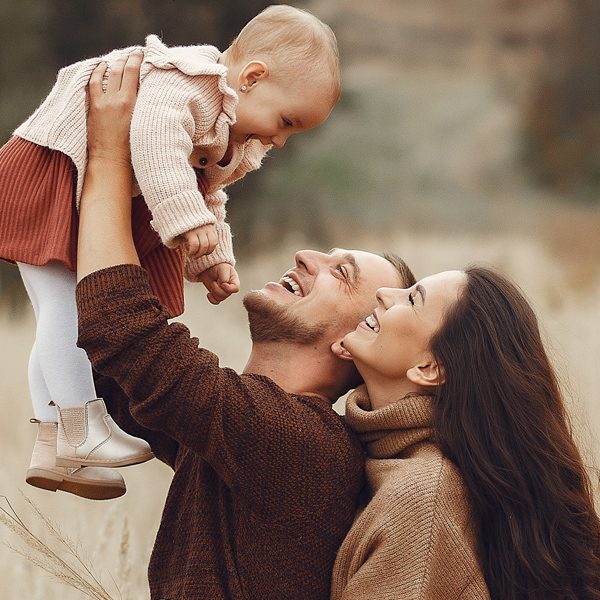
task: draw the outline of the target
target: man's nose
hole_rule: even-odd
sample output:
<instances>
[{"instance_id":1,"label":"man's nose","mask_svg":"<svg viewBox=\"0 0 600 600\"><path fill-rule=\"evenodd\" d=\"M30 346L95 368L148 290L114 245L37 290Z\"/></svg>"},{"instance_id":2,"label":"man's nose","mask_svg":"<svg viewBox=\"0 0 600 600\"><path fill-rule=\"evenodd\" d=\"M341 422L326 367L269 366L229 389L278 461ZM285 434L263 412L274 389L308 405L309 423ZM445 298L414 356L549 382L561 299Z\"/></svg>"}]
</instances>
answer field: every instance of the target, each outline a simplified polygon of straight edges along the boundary
<instances>
[{"instance_id":1,"label":"man's nose","mask_svg":"<svg viewBox=\"0 0 600 600\"><path fill-rule=\"evenodd\" d=\"M300 250L295 255L295 261L297 268L301 269L304 268L309 274L316 274L324 263L324 259L328 258L327 254L317 251L311 250Z\"/></svg>"}]
</instances>

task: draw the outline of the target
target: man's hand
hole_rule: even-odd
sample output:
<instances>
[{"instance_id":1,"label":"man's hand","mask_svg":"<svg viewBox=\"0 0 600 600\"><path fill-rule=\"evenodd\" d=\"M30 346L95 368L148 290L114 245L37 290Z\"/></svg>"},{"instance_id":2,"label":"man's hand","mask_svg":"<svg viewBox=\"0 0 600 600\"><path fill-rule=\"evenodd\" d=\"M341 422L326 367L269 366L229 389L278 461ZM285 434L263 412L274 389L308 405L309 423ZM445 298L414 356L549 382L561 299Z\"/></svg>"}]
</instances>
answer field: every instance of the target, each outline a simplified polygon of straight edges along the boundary
<instances>
[{"instance_id":1,"label":"man's hand","mask_svg":"<svg viewBox=\"0 0 600 600\"><path fill-rule=\"evenodd\" d=\"M136 99L139 76L143 55L142 51L135 51L127 57L119 59L112 64L106 86L106 92L103 88L103 81L108 67L107 63L100 63L93 71L89 81L88 94L89 103L88 120L88 154L90 159L96 158L130 165L129 129Z\"/></svg>"},{"instance_id":2,"label":"man's hand","mask_svg":"<svg viewBox=\"0 0 600 600\"><path fill-rule=\"evenodd\" d=\"M215 224L208 224L183 233L174 240L177 245L183 245L183 249L191 259L196 259L202 256L212 253L215 249L218 243L218 238Z\"/></svg>"},{"instance_id":3,"label":"man's hand","mask_svg":"<svg viewBox=\"0 0 600 600\"><path fill-rule=\"evenodd\" d=\"M107 65L102 63L93 71L89 84L89 107L87 124L88 140L88 160L80 206L77 263L78 280L95 271L120 264L140 264L132 236L131 207L132 170L130 162L129 129L137 94L142 52L133 52L128 58L112 62L105 92L102 84Z\"/></svg>"},{"instance_id":4,"label":"man's hand","mask_svg":"<svg viewBox=\"0 0 600 600\"><path fill-rule=\"evenodd\" d=\"M212 304L217 305L222 301L226 299L232 294L238 292L240 288L240 284L239 277L234 267L227 263L220 263L211 267L199 275L200 281L204 284L208 291L207 298Z\"/></svg>"}]
</instances>

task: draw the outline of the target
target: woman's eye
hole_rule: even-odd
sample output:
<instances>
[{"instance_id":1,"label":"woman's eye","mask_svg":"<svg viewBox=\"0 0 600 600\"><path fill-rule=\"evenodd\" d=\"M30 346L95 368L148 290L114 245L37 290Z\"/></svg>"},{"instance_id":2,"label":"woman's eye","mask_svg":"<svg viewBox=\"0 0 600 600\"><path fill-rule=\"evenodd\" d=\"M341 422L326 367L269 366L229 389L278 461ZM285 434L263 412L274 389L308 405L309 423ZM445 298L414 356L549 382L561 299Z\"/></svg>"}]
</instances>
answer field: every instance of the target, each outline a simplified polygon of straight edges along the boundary
<instances>
[{"instance_id":1,"label":"woman's eye","mask_svg":"<svg viewBox=\"0 0 600 600\"><path fill-rule=\"evenodd\" d=\"M292 123L289 119L283 118L282 119L285 128L286 127L292 127L293 124Z\"/></svg>"},{"instance_id":2,"label":"woman's eye","mask_svg":"<svg viewBox=\"0 0 600 600\"><path fill-rule=\"evenodd\" d=\"M408 296L409 301L414 307L415 302L412 293L409 293Z\"/></svg>"},{"instance_id":3,"label":"woman's eye","mask_svg":"<svg viewBox=\"0 0 600 600\"><path fill-rule=\"evenodd\" d=\"M345 278L347 278L347 272L345 266L340 264L336 266L336 270L340 272L341 275Z\"/></svg>"}]
</instances>

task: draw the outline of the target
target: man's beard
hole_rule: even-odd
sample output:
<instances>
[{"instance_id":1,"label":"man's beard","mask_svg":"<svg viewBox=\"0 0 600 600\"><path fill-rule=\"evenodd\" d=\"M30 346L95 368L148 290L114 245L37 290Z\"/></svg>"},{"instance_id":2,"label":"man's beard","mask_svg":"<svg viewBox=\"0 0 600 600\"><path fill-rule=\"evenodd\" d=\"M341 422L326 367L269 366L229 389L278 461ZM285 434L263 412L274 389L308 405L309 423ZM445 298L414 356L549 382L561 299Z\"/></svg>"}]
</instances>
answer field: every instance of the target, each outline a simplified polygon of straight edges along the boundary
<instances>
[{"instance_id":1,"label":"man's beard","mask_svg":"<svg viewBox=\"0 0 600 600\"><path fill-rule=\"evenodd\" d=\"M253 342L274 342L283 341L300 345L310 345L322 339L330 323L326 321L318 323L307 323L295 315L291 314L287 306L279 305L259 291L252 291L245 295L243 302L248 314L250 333Z\"/></svg>"}]
</instances>

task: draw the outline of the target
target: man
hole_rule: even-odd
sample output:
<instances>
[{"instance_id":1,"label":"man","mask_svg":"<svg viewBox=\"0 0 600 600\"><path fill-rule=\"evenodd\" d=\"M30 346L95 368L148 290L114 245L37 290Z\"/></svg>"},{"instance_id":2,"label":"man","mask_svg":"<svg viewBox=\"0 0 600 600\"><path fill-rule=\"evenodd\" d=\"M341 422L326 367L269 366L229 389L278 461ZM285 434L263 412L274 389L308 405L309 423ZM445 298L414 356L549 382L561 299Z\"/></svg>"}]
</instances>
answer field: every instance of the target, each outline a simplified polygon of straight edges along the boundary
<instances>
[{"instance_id":1,"label":"man","mask_svg":"<svg viewBox=\"0 0 600 600\"><path fill-rule=\"evenodd\" d=\"M151 598L294 600L328 598L334 555L353 519L356 499L362 482L362 451L340 417L330 409L333 402L357 382L357 372L342 350L341 339L373 310L377 287L412 285L412 275L406 265L366 252L335 249L326 254L312 251L297 252L294 266L279 279L244 297L254 347L243 374L218 366L218 358L198 345L181 323L168 323L168 315L150 290L146 273L141 269L131 235L131 171L128 165L127 124L135 96L137 58L131 56L127 65L111 65L112 84L102 94L102 73L95 72L90 83L89 160L81 207L78 258L79 345L85 349L98 375L98 388L109 401L111 414L125 430L148 440L156 456L175 470L149 567Z\"/></svg>"}]
</instances>

